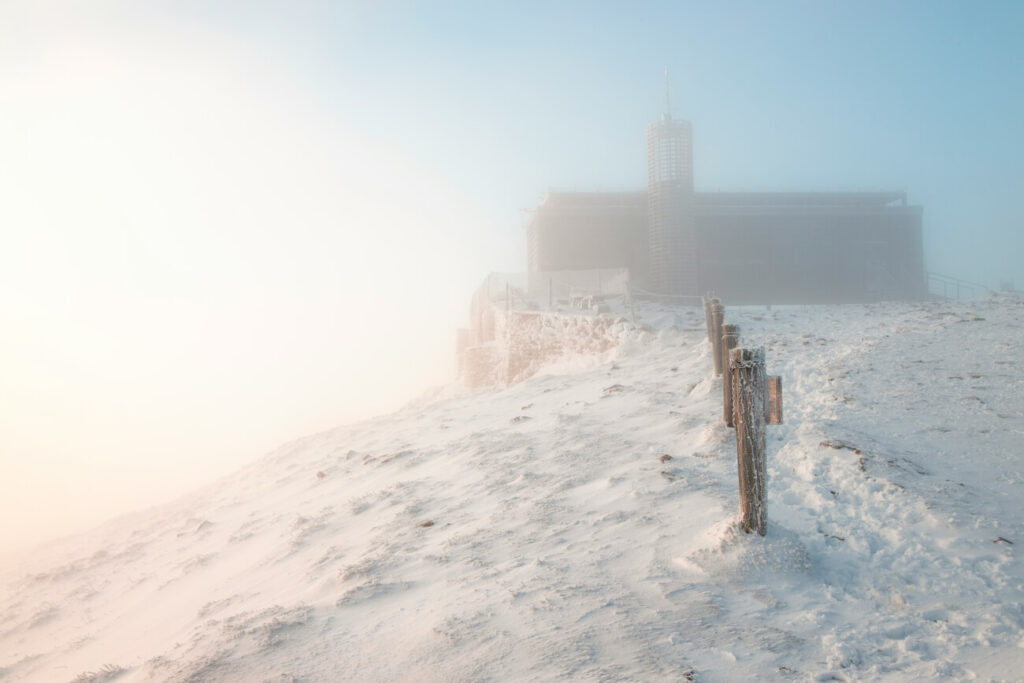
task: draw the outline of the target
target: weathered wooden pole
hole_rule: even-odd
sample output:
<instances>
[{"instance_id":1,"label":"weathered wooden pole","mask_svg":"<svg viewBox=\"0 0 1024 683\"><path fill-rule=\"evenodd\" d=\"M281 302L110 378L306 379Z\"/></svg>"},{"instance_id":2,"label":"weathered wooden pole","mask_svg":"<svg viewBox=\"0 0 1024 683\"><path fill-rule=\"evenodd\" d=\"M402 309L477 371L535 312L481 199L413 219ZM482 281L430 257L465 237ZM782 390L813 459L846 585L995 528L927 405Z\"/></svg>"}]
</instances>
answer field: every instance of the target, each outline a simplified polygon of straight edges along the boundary
<instances>
[{"instance_id":1,"label":"weathered wooden pole","mask_svg":"<svg viewBox=\"0 0 1024 683\"><path fill-rule=\"evenodd\" d=\"M739 343L740 328L736 325L726 324L722 326L721 347L721 355L723 378L723 420L727 426L734 427L732 373L730 360L732 351Z\"/></svg>"},{"instance_id":2,"label":"weathered wooden pole","mask_svg":"<svg viewBox=\"0 0 1024 683\"><path fill-rule=\"evenodd\" d=\"M707 338L710 343L712 340L711 305L711 300L710 291L705 297L703 302L704 304L704 310L706 326Z\"/></svg>"},{"instance_id":3,"label":"weathered wooden pole","mask_svg":"<svg viewBox=\"0 0 1024 683\"><path fill-rule=\"evenodd\" d=\"M783 423L782 392L782 380L781 376L767 376L767 383L766 412L766 420L768 425L777 425Z\"/></svg>"},{"instance_id":4,"label":"weathered wooden pole","mask_svg":"<svg viewBox=\"0 0 1024 683\"><path fill-rule=\"evenodd\" d=\"M714 375L719 377L722 373L721 340L721 330L724 320L724 306L716 299L714 299L711 307L713 356L714 362Z\"/></svg>"},{"instance_id":5,"label":"weathered wooden pole","mask_svg":"<svg viewBox=\"0 0 1024 683\"><path fill-rule=\"evenodd\" d=\"M764 348L755 349L736 348L732 352L731 368L733 375L735 417L741 525L746 532L756 531L762 536L766 534L766 486L767 482L765 424L766 379Z\"/></svg>"}]
</instances>

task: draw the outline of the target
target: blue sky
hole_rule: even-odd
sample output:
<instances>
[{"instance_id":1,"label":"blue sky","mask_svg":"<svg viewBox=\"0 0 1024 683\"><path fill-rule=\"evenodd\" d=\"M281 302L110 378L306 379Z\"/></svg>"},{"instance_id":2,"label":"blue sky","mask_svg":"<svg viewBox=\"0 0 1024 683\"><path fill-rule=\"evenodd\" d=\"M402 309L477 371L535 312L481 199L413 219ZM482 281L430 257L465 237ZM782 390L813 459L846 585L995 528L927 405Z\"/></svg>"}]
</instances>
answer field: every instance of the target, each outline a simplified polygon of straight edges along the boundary
<instances>
[{"instance_id":1,"label":"blue sky","mask_svg":"<svg viewBox=\"0 0 1024 683\"><path fill-rule=\"evenodd\" d=\"M1020 40L1024 27L1024 10L1019 3L724 3L559 3L555 6L513 3L497 8L491 3L415 3L310 12L303 20L318 24L312 36L295 27L275 27L266 39L277 40L298 68L323 87L324 104L371 135L398 144L508 221L514 209L529 207L546 187L592 188L638 187L644 180L643 126L660 112L663 67L671 68L677 114L694 122L697 185L705 189L906 189L912 201L925 206L925 235L931 269L996 285L996 278L1024 280L1021 201L1024 62Z\"/></svg>"},{"instance_id":2,"label":"blue sky","mask_svg":"<svg viewBox=\"0 0 1024 683\"><path fill-rule=\"evenodd\" d=\"M904 189L923 210L928 268L994 286L1006 278L1024 288L1024 164L1022 160L1024 5L1019 3L855 2L700 3L198 2L13 0L0 7L0 517L33 520L0 533L0 552L199 486L291 438L396 407L425 387L451 379L455 328L465 324L470 293L488 272L524 269L526 213L547 189L641 189L645 180L645 126L661 114L664 67L670 68L675 114L693 121L698 190L819 190Z\"/></svg>"},{"instance_id":3,"label":"blue sky","mask_svg":"<svg viewBox=\"0 0 1024 683\"><path fill-rule=\"evenodd\" d=\"M907 189L911 200L925 206L925 235L930 269L995 285L999 279L1024 280L1021 201L1024 93L1024 8L1016 2L806 2L641 3L575 2L549 3L304 3L284 9L270 2L254 7L193 5L192 20L248 42L316 88L320 104L370 137L400 147L496 214L496 240L507 241L517 210L530 207L546 188L636 188L644 182L643 127L660 113L663 68L670 67L677 114L694 122L697 185L703 189ZM519 254L503 268L517 267Z\"/></svg>"}]
</instances>

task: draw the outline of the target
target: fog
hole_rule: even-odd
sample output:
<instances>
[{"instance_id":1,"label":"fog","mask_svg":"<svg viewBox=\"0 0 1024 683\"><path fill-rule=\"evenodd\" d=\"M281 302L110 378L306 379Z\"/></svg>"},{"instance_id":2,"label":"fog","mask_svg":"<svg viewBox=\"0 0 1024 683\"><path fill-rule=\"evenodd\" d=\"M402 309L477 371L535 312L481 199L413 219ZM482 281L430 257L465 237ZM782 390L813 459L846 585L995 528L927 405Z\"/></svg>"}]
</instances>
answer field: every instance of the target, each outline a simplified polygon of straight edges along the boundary
<instances>
[{"instance_id":1,"label":"fog","mask_svg":"<svg viewBox=\"0 0 1024 683\"><path fill-rule=\"evenodd\" d=\"M524 214L546 189L641 189L645 181L644 125L661 114L663 68L670 67L675 114L694 123L696 187L703 190L819 190L906 189L911 203L923 205L926 269L995 286L1006 280L1024 287L1021 186L1024 61L1019 44L1024 14L1018 5L825 4L593 7L588 3L482 9L473 4L202 2L7 2L0 11L0 363L0 555L202 486L291 438L396 408L425 389L452 380L455 328L463 324L472 288L489 272L525 269Z\"/></svg>"}]
</instances>

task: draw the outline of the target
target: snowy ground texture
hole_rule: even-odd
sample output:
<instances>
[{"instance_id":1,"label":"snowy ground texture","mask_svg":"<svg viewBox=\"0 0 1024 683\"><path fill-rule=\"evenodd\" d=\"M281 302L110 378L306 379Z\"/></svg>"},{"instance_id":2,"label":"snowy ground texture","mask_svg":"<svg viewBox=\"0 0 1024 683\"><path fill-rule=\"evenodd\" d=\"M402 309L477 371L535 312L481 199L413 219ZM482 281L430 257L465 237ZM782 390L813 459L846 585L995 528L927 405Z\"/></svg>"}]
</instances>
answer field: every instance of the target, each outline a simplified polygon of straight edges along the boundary
<instances>
[{"instance_id":1,"label":"snowy ground texture","mask_svg":"<svg viewBox=\"0 0 1024 683\"><path fill-rule=\"evenodd\" d=\"M572 358L508 389L448 394L387 416L296 441L213 486L176 503L116 520L88 535L55 543L0 575L0 680L357 681L547 680L1022 680L1024 674L1024 361L1024 300L1003 297L983 302L728 310L727 319L742 326L742 346L766 345L769 373L784 377L786 424L769 428L769 533L765 539L737 531L734 434L721 424L720 383L713 377L701 310L645 312L658 331L641 333L601 358Z\"/></svg>"}]
</instances>

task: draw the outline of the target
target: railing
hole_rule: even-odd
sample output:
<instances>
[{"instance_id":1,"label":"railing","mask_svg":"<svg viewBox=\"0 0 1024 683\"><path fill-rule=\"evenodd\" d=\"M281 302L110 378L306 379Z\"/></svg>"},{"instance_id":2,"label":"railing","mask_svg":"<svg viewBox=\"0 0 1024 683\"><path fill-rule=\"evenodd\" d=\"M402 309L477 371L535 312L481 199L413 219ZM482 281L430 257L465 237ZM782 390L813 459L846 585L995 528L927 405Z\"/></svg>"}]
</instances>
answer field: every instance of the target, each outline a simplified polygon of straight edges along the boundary
<instances>
[{"instance_id":1,"label":"railing","mask_svg":"<svg viewBox=\"0 0 1024 683\"><path fill-rule=\"evenodd\" d=\"M959 301L965 299L971 299L983 296L992 291L989 287L982 284L932 272L927 272L927 286L929 295L941 298L950 301Z\"/></svg>"},{"instance_id":2,"label":"railing","mask_svg":"<svg viewBox=\"0 0 1024 683\"><path fill-rule=\"evenodd\" d=\"M635 285L631 285L631 291L636 298L641 298L663 303L670 303L698 305L706 298L698 295L685 295L660 293L647 290Z\"/></svg>"}]
</instances>

